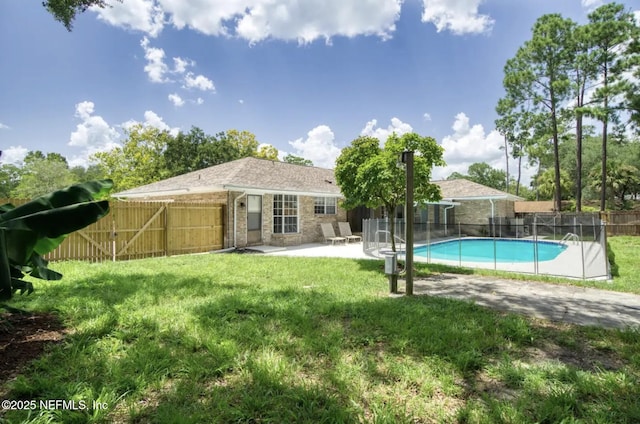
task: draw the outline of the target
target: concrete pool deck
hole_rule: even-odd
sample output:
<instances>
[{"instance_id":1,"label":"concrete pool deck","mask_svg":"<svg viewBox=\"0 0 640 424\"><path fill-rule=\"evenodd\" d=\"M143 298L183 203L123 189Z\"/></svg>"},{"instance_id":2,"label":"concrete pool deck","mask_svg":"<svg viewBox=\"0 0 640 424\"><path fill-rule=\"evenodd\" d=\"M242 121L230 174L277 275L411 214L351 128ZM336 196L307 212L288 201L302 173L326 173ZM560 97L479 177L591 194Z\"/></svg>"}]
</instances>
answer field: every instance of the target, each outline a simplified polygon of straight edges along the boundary
<instances>
[{"instance_id":1,"label":"concrete pool deck","mask_svg":"<svg viewBox=\"0 0 640 424\"><path fill-rule=\"evenodd\" d=\"M487 277L459 274L441 274L426 278L415 278L414 283L414 294L419 295L427 295L454 298L460 300L470 301L482 306L502 311L511 312L548 320L587 326L599 326L609 328L624 328L631 327L640 329L640 295L589 288L529 281L510 280L505 278ZM362 243L352 243L344 245L311 244L285 248L269 246L260 246L250 248L269 255L278 256L331 257L359 259L382 259L364 253ZM400 280L398 284L399 290L404 290L404 280Z\"/></svg>"}]
</instances>

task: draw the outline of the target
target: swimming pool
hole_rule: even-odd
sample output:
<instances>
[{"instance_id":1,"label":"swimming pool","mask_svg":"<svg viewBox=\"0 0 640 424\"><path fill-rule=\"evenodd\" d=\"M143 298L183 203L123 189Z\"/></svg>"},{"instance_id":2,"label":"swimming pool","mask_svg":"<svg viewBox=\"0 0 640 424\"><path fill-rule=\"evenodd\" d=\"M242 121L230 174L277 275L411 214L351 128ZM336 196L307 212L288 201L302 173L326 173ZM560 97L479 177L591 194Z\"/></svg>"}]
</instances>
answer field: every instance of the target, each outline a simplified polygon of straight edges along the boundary
<instances>
[{"instance_id":1,"label":"swimming pool","mask_svg":"<svg viewBox=\"0 0 640 424\"><path fill-rule=\"evenodd\" d=\"M554 259L568 247L556 242L523 240L509 239L488 239L464 238L448 241L433 243L429 246L421 246L414 249L414 255L418 256L444 260L476 262L494 262L494 241L495 243L495 261L500 263L527 262L533 262L536 257L538 261L549 261Z\"/></svg>"}]
</instances>

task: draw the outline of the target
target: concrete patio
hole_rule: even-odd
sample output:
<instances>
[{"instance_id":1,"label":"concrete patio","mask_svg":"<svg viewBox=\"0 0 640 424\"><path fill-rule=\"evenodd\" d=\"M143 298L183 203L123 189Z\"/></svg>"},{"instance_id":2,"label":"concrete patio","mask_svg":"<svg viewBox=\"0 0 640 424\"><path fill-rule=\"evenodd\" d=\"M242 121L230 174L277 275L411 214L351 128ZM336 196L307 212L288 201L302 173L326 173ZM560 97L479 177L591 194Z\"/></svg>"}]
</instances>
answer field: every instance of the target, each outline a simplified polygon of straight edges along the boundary
<instances>
[{"instance_id":1,"label":"concrete patio","mask_svg":"<svg viewBox=\"0 0 640 424\"><path fill-rule=\"evenodd\" d=\"M381 259L372 255L364 254L362 241L355 243L343 243L329 244L317 243L305 244L297 246L284 247L270 246L256 246L249 248L267 254L277 256L323 257L334 257L358 259Z\"/></svg>"}]
</instances>

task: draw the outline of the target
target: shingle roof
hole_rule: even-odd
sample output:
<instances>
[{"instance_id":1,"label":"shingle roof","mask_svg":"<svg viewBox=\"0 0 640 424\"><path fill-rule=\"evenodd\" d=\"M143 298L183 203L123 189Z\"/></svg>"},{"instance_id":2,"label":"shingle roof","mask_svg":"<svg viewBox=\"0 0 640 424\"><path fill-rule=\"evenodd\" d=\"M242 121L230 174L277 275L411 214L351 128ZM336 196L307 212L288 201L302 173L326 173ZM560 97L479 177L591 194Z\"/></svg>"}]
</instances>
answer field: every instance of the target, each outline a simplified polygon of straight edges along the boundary
<instances>
[{"instance_id":1,"label":"shingle roof","mask_svg":"<svg viewBox=\"0 0 640 424\"><path fill-rule=\"evenodd\" d=\"M179 192L186 194L190 192L211 192L230 189L247 190L257 190L277 192L291 192L340 196L340 189L336 184L333 170L287 163L283 162L247 157L174 177L114 194L115 197L124 197L159 196Z\"/></svg>"},{"instance_id":2,"label":"shingle roof","mask_svg":"<svg viewBox=\"0 0 640 424\"><path fill-rule=\"evenodd\" d=\"M501 198L505 198L511 200L525 200L522 198L499 190L465 179L455 179L451 180L432 181L432 182L440 187L443 200L456 200L490 198L498 199Z\"/></svg>"}]
</instances>

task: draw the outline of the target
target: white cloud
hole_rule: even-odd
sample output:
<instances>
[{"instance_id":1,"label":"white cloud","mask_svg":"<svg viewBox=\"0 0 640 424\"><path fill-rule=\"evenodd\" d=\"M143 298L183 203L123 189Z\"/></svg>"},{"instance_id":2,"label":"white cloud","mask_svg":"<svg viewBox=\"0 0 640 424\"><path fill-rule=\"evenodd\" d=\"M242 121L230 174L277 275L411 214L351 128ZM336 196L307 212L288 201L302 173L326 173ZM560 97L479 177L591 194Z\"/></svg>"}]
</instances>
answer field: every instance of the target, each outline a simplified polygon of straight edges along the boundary
<instances>
[{"instance_id":1,"label":"white cloud","mask_svg":"<svg viewBox=\"0 0 640 424\"><path fill-rule=\"evenodd\" d=\"M173 57L174 67L171 71L165 61L165 51L161 48L151 47L148 37L143 37L140 44L144 51L147 63L144 69L148 76L150 81L156 83L165 83L174 82L165 74L185 74L183 80L183 88L190 89L194 88L204 91L210 91L215 92L215 87L213 82L208 78L202 75L194 76L193 72L186 72L187 68L195 65L195 61L187 58Z\"/></svg>"},{"instance_id":2,"label":"white cloud","mask_svg":"<svg viewBox=\"0 0 640 424\"><path fill-rule=\"evenodd\" d=\"M276 1L262 0L253 2L252 6L236 10L240 15L235 30L239 36L254 43L271 37L286 40L296 40L300 43L308 43L318 39L330 40L334 36L354 37L360 35L374 35L387 40L395 30L395 23L400 14L402 0L369 0L365 2L361 0L308 0L304 2L293 0Z\"/></svg>"},{"instance_id":3,"label":"white cloud","mask_svg":"<svg viewBox=\"0 0 640 424\"><path fill-rule=\"evenodd\" d=\"M10 129L10 127L2 123L0 123L0 129Z\"/></svg>"},{"instance_id":4,"label":"white cloud","mask_svg":"<svg viewBox=\"0 0 640 424\"><path fill-rule=\"evenodd\" d=\"M300 138L288 143L296 150L295 155L303 157L312 161L315 166L327 168L334 168L335 161L342 150L335 145L335 137L330 127L323 125L319 125L308 132L306 139Z\"/></svg>"},{"instance_id":5,"label":"white cloud","mask_svg":"<svg viewBox=\"0 0 640 424\"><path fill-rule=\"evenodd\" d=\"M430 114L425 112L423 115L423 119L426 121L431 121L432 119Z\"/></svg>"},{"instance_id":6,"label":"white cloud","mask_svg":"<svg viewBox=\"0 0 640 424\"><path fill-rule=\"evenodd\" d=\"M179 57L175 57L173 58L174 64L174 68L172 72L175 73L181 74L185 72L187 68L187 67L195 65L195 61L188 59L184 59Z\"/></svg>"},{"instance_id":7,"label":"white cloud","mask_svg":"<svg viewBox=\"0 0 640 424\"><path fill-rule=\"evenodd\" d=\"M396 23L400 16L403 0L200 0L196 1L174 0L128 0L121 2L112 2L112 7L102 9L95 7L91 9L97 13L100 19L112 25L144 32L151 37L156 37L166 24L170 24L178 29L189 28L204 34L214 36L236 36L254 43L271 38L298 42L302 44L324 39L329 43L332 37L377 36L384 40L391 38L396 29ZM439 31L448 30L455 34L480 33L490 30L494 22L492 18L477 11L484 0L422 0L423 6L422 21L434 24ZM602 0L582 0L584 4L595 3Z\"/></svg>"},{"instance_id":8,"label":"white cloud","mask_svg":"<svg viewBox=\"0 0 640 424\"><path fill-rule=\"evenodd\" d=\"M121 135L100 116L94 114L95 103L88 101L84 101L75 105L75 116L82 121L70 135L69 146L83 148L82 152L68 161L70 166L87 166L89 156L97 152L110 150L115 147L119 146L117 141Z\"/></svg>"},{"instance_id":9,"label":"white cloud","mask_svg":"<svg viewBox=\"0 0 640 424\"><path fill-rule=\"evenodd\" d=\"M581 0L582 6L587 9L591 10L596 8L602 5L605 2L602 0Z\"/></svg>"},{"instance_id":10,"label":"white cloud","mask_svg":"<svg viewBox=\"0 0 640 424\"><path fill-rule=\"evenodd\" d=\"M177 93L173 93L168 95L168 99L175 105L173 106L179 107L183 106L185 103L185 102Z\"/></svg>"},{"instance_id":11,"label":"white cloud","mask_svg":"<svg viewBox=\"0 0 640 424\"><path fill-rule=\"evenodd\" d=\"M18 165L22 162L29 151L30 150L20 145L18 146L11 146L7 148L2 150L2 155L0 159L0 163L7 164L11 164Z\"/></svg>"},{"instance_id":12,"label":"white cloud","mask_svg":"<svg viewBox=\"0 0 640 424\"><path fill-rule=\"evenodd\" d=\"M456 115L452 128L454 133L445 137L440 144L444 149L444 159L447 166L434 168L433 175L434 180L445 179L455 171L466 175L468 167L474 163L484 162L497 169L505 170L505 153L501 148L504 144L503 136L494 130L487 134L481 124L470 125L470 121L466 114L462 112ZM534 171L523 165L523 177L521 183L527 184ZM510 158L510 175L516 176L516 161Z\"/></svg>"},{"instance_id":13,"label":"white cloud","mask_svg":"<svg viewBox=\"0 0 640 424\"><path fill-rule=\"evenodd\" d=\"M168 66L164 63L165 53L163 49L149 46L149 41L147 37L143 37L140 44L144 50L147 61L147 64L144 69L148 76L150 81L157 83L162 83L170 81L164 75L169 71Z\"/></svg>"},{"instance_id":14,"label":"white cloud","mask_svg":"<svg viewBox=\"0 0 640 424\"><path fill-rule=\"evenodd\" d=\"M470 33L474 34L486 32L492 29L494 21L490 16L477 13L478 9L483 0L423 0L423 8L422 22L432 22L436 27L438 32L448 30L457 35Z\"/></svg>"},{"instance_id":15,"label":"white cloud","mask_svg":"<svg viewBox=\"0 0 640 424\"><path fill-rule=\"evenodd\" d=\"M127 130L136 125L141 125L145 128L153 127L158 129L162 131L167 131L173 136L177 135L180 130L178 127L171 127L164 122L163 118L158 115L154 112L150 110L144 112L144 122L140 122L135 120L130 120L123 123L121 126Z\"/></svg>"},{"instance_id":16,"label":"white cloud","mask_svg":"<svg viewBox=\"0 0 640 424\"><path fill-rule=\"evenodd\" d=\"M244 104L244 100L243 99L239 99L238 102L240 104Z\"/></svg>"},{"instance_id":17,"label":"white cloud","mask_svg":"<svg viewBox=\"0 0 640 424\"><path fill-rule=\"evenodd\" d=\"M196 104L200 105L204 103L204 99L203 99L199 97L198 97L195 102Z\"/></svg>"},{"instance_id":18,"label":"white cloud","mask_svg":"<svg viewBox=\"0 0 640 424\"><path fill-rule=\"evenodd\" d=\"M75 116L83 121L77 126L75 131L71 133L69 144L67 145L75 147L82 147L101 146L107 144L113 143L119 138L119 134L114 128L110 127L102 117L94 114L94 103L89 101L84 101L75 105L76 109Z\"/></svg>"},{"instance_id":19,"label":"white cloud","mask_svg":"<svg viewBox=\"0 0 640 424\"><path fill-rule=\"evenodd\" d=\"M375 35L387 40L395 30L395 23L399 17L403 0L307 0L303 2L296 0L201 0L195 1L173 0L127 0L123 2L113 2L113 8L92 8L104 22L117 26L142 31L153 37L158 35L165 24L169 23L180 30L187 27L207 35L218 36L236 35L253 43L268 38L295 40L301 43L307 43L319 39L327 40L335 36L353 37L360 35Z\"/></svg>"},{"instance_id":20,"label":"white cloud","mask_svg":"<svg viewBox=\"0 0 640 424\"><path fill-rule=\"evenodd\" d=\"M184 85L183 87L187 89L194 88L204 91L215 91L215 87L212 81L206 77L202 75L198 75L194 77L193 73L190 72L186 74L184 81Z\"/></svg>"},{"instance_id":21,"label":"white cloud","mask_svg":"<svg viewBox=\"0 0 640 424\"><path fill-rule=\"evenodd\" d=\"M153 0L128 0L120 2L109 2L110 7L100 8L95 6L90 9L98 14L98 18L112 25L129 29L141 31L152 37L156 37L162 31L164 24L164 13L161 7Z\"/></svg>"},{"instance_id":22,"label":"white cloud","mask_svg":"<svg viewBox=\"0 0 640 424\"><path fill-rule=\"evenodd\" d=\"M375 137L379 139L383 146L387 139L392 133L396 133L399 136L413 131L413 128L408 124L395 117L391 118L391 124L386 128L376 128L377 120L373 119L367 123L361 132L361 135Z\"/></svg>"}]
</instances>

